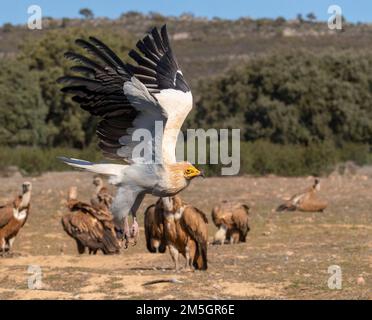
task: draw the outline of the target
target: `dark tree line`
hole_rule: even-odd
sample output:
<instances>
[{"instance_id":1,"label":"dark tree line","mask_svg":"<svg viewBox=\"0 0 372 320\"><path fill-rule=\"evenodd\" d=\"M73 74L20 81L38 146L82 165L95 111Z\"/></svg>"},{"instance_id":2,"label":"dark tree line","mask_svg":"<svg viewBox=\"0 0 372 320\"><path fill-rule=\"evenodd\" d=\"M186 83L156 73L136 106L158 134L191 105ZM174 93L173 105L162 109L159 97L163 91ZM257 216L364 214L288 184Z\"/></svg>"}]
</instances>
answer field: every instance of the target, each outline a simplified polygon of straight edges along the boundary
<instances>
[{"instance_id":1,"label":"dark tree line","mask_svg":"<svg viewBox=\"0 0 372 320\"><path fill-rule=\"evenodd\" d=\"M297 50L290 53L277 53L254 59L216 79L205 79L193 90L196 97L196 110L188 124L193 127L241 128L244 141L264 140L279 144L293 144L306 145L328 141L340 145L344 143L372 144L372 55L363 52L341 51L318 55L305 51ZM0 60L0 145L14 146L18 145L52 147L62 146L80 148L90 145L95 138L95 120L87 112L83 112L68 96L62 94L56 79L67 72L72 63L63 58L63 53L68 50L77 50L74 41L77 37L86 37L90 34L102 39L123 57L134 44L133 39L130 35L120 32L97 28L69 28L48 31L42 38L24 43L17 58Z\"/></svg>"},{"instance_id":2,"label":"dark tree line","mask_svg":"<svg viewBox=\"0 0 372 320\"><path fill-rule=\"evenodd\" d=\"M281 144L300 144L304 145L326 141L331 141L338 145L344 142L352 142L372 145L372 55L362 53L344 52L340 53L334 52L321 56L304 51L296 51L285 55L280 53L253 60L246 65L234 70L214 81L202 81L199 88L201 96L197 103L197 108L194 119L198 125L205 127L224 127L241 128L244 139L250 141L262 139Z\"/></svg>"},{"instance_id":3,"label":"dark tree line","mask_svg":"<svg viewBox=\"0 0 372 320\"><path fill-rule=\"evenodd\" d=\"M19 56L15 59L6 59L0 60L0 145L27 145L47 147L55 147L59 146L80 148L89 145L95 137L95 121L87 112L83 112L70 98L60 92L61 86L56 83L56 79L66 73L70 72L69 69L74 63L64 58L63 54L67 51L75 51L80 52L79 48L74 44L74 40L79 37L86 38L91 35L101 38L117 52L122 56L126 55L132 44L128 35L124 33L107 32L107 30L95 29L90 30L77 28L50 30L46 35L36 41L27 41L22 47Z\"/></svg>"}]
</instances>

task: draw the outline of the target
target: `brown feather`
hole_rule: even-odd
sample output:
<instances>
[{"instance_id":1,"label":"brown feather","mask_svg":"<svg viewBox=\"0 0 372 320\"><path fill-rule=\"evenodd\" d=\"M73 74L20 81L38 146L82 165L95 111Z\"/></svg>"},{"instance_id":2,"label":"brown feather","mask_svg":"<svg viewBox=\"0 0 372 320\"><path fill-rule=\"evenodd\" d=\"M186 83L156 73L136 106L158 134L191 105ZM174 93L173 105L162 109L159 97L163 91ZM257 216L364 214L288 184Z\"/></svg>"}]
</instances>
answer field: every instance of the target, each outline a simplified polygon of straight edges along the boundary
<instances>
[{"instance_id":1,"label":"brown feather","mask_svg":"<svg viewBox=\"0 0 372 320\"><path fill-rule=\"evenodd\" d=\"M20 230L25 224L27 220L30 213L31 187L30 183L27 182L22 185L23 190L22 195L18 196L10 203L0 208L0 252L1 250L3 255L6 249L11 250L12 243L15 238L18 234ZM16 215L21 213L26 215L21 217Z\"/></svg>"},{"instance_id":2,"label":"brown feather","mask_svg":"<svg viewBox=\"0 0 372 320\"><path fill-rule=\"evenodd\" d=\"M212 210L212 218L215 225L220 229L223 225L226 229L226 239L232 243L244 242L246 241L246 237L250 229L249 224L249 207L244 204L235 203L233 202L224 201L221 203Z\"/></svg>"},{"instance_id":3,"label":"brown feather","mask_svg":"<svg viewBox=\"0 0 372 320\"><path fill-rule=\"evenodd\" d=\"M166 249L166 244L164 232L164 217L162 211L155 205L150 205L146 210L144 216L144 225L146 241L146 245L149 252L154 253L161 252L159 253L164 253Z\"/></svg>"},{"instance_id":4,"label":"brown feather","mask_svg":"<svg viewBox=\"0 0 372 320\"><path fill-rule=\"evenodd\" d=\"M162 199L159 199L155 207L162 212L164 217L164 232L166 243L173 250L170 250L172 256L176 263L176 270L178 267L177 257L174 257L172 252L176 250L186 258L190 259L187 263L188 267L192 267L198 270L207 270L207 249L208 231L207 225L208 221L204 213L192 206L185 204L179 196L175 196L170 198L166 198L169 203L165 205Z\"/></svg>"},{"instance_id":5,"label":"brown feather","mask_svg":"<svg viewBox=\"0 0 372 320\"><path fill-rule=\"evenodd\" d=\"M295 210L306 212L319 212L325 210L327 207L327 202L320 200L317 195L318 191L320 187L320 183L318 179L315 179L314 184L304 192L292 196L290 200L279 206L276 210L277 212L288 211L297 211Z\"/></svg>"},{"instance_id":6,"label":"brown feather","mask_svg":"<svg viewBox=\"0 0 372 320\"><path fill-rule=\"evenodd\" d=\"M83 253L86 247L90 250L88 251L95 253L100 250L105 254L113 254L119 252L121 245L120 240L116 238L114 218L106 208L102 209L80 201L76 200L76 187L71 187L69 194L69 198L67 204L70 213L64 216L61 221L63 228L67 234L76 240L79 253Z\"/></svg>"}]
</instances>

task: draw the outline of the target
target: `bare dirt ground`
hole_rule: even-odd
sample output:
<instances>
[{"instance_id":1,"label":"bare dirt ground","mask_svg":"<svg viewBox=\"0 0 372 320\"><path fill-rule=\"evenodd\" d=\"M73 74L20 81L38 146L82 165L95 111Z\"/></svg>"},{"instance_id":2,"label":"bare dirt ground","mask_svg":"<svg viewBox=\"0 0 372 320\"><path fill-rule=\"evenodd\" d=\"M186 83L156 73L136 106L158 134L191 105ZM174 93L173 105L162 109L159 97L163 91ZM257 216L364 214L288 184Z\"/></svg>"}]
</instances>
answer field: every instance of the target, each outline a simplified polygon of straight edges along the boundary
<instances>
[{"instance_id":1,"label":"bare dirt ground","mask_svg":"<svg viewBox=\"0 0 372 320\"><path fill-rule=\"evenodd\" d=\"M251 230L245 244L218 246L210 245L208 249L209 269L205 272L175 272L169 254L147 254L142 227L140 240L136 247L132 247L115 256L78 256L74 241L64 234L59 220L66 211L65 200L68 186L78 185L81 200L88 200L93 190L92 175L79 172L48 173L40 177L29 178L33 185L32 211L28 221L16 240L12 257L0 258L0 299L372 299L372 177L364 176L342 177L337 176L322 179L321 197L329 201L329 208L323 213L277 213L273 210L283 199L313 183L311 178L245 177L196 179L182 195L184 199L206 212L210 220L209 227L211 241L216 230L210 217L211 208L221 200L231 199L247 203L251 208ZM20 189L23 178L0 178L0 202L7 200ZM342 271L342 290L329 290L327 283L330 276L327 270L330 265L339 265ZM42 273L42 288L38 290L28 290L28 269L30 265L40 266ZM149 286L143 286L147 281L176 278L182 283L162 283ZM142 225L144 208L156 199L148 195L138 214Z\"/></svg>"}]
</instances>

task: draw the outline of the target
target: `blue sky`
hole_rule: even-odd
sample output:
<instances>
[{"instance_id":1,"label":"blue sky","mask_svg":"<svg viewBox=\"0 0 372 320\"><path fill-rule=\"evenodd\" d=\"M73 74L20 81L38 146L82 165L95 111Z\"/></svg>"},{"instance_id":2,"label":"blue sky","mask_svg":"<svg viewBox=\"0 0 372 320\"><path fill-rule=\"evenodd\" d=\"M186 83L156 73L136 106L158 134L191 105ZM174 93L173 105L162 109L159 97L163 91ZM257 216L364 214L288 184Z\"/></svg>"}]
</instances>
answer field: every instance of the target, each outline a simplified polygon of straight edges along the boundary
<instances>
[{"instance_id":1,"label":"blue sky","mask_svg":"<svg viewBox=\"0 0 372 320\"><path fill-rule=\"evenodd\" d=\"M111 18L116 18L122 13L130 10L134 10L146 13L150 11L156 11L166 15L178 15L184 12L191 12L198 16L212 17L216 16L224 18L238 18L242 16L249 16L253 18L268 17L272 18L280 16L287 18L294 18L298 12L304 14L313 11L320 20L328 20L327 10L329 5L336 4L341 7L345 16L348 21L357 22L372 22L372 0L335 0L331 1L325 0L2 0L0 15L0 25L7 22L15 24L24 24L27 20L27 7L33 4L37 4L42 8L44 16L50 16L59 18L64 17L78 17L79 8L88 7L93 10L96 16L103 16Z\"/></svg>"}]
</instances>

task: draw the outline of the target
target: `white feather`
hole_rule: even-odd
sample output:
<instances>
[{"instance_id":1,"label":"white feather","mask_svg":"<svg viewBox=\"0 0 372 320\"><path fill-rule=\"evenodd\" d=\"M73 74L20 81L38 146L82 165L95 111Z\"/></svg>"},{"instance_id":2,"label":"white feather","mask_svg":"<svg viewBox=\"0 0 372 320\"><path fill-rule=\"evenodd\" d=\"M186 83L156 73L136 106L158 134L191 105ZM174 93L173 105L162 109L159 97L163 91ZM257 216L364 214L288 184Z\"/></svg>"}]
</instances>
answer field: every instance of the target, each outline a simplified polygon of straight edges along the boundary
<instances>
[{"instance_id":1,"label":"white feather","mask_svg":"<svg viewBox=\"0 0 372 320\"><path fill-rule=\"evenodd\" d=\"M27 210L25 209L21 211L20 211L17 209L13 208L13 215L16 220L21 221L25 219L27 215Z\"/></svg>"},{"instance_id":2,"label":"white feather","mask_svg":"<svg viewBox=\"0 0 372 320\"><path fill-rule=\"evenodd\" d=\"M179 90L170 89L166 89L157 94L154 94L158 101L162 109L164 109L168 117L163 134L162 147L162 159L164 163L176 163L176 146L179 133L182 126L193 105L193 98L191 92L183 92Z\"/></svg>"},{"instance_id":3,"label":"white feather","mask_svg":"<svg viewBox=\"0 0 372 320\"><path fill-rule=\"evenodd\" d=\"M71 158L60 158L62 161L71 166L77 168L85 170L91 172L99 174L111 176L115 177L122 176L123 172L128 166L129 165L109 164L101 164L93 163L83 160Z\"/></svg>"}]
</instances>

